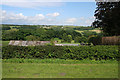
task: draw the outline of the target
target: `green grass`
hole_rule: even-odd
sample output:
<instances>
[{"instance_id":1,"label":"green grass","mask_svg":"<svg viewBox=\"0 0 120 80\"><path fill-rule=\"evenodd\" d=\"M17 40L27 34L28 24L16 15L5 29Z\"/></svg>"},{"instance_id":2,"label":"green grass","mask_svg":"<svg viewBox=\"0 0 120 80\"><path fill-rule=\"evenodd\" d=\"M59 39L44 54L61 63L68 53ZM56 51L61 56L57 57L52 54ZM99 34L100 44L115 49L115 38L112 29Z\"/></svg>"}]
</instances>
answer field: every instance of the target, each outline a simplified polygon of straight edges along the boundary
<instances>
[{"instance_id":1,"label":"green grass","mask_svg":"<svg viewBox=\"0 0 120 80\"><path fill-rule=\"evenodd\" d=\"M59 44L81 44L79 43L69 43L65 42L67 43L64 42L62 43L56 43Z\"/></svg>"},{"instance_id":2,"label":"green grass","mask_svg":"<svg viewBox=\"0 0 120 80\"><path fill-rule=\"evenodd\" d=\"M81 33L85 31L91 31L92 32L101 33L101 30L97 28L98 29L88 30L75 30L76 32Z\"/></svg>"},{"instance_id":3,"label":"green grass","mask_svg":"<svg viewBox=\"0 0 120 80\"><path fill-rule=\"evenodd\" d=\"M2 41L2 46L7 46L9 43L9 41Z\"/></svg>"},{"instance_id":4,"label":"green grass","mask_svg":"<svg viewBox=\"0 0 120 80\"><path fill-rule=\"evenodd\" d=\"M91 60L79 60L65 59L67 60L63 59L28 59L20 58L22 59L14 58L12 59L3 59L2 62L5 63L51 63L64 64L113 64L113 63L117 64L119 62L115 60L103 60L99 61Z\"/></svg>"},{"instance_id":5,"label":"green grass","mask_svg":"<svg viewBox=\"0 0 120 80\"><path fill-rule=\"evenodd\" d=\"M70 60L54 59L45 59L41 60L35 59L28 59L31 60L35 61L32 63L30 62L27 62L27 58L26 60L25 58L26 62L22 63L16 63L14 60L16 59L13 59L13 62L10 61L10 58L8 61L3 60L3 70L2 77L5 78L118 78L118 66L117 61L103 61L103 63L98 61L94 62L96 61L85 60L81 61L77 60L78 61L74 60ZM36 61L38 61L38 62L34 62Z\"/></svg>"},{"instance_id":6,"label":"green grass","mask_svg":"<svg viewBox=\"0 0 120 80\"><path fill-rule=\"evenodd\" d=\"M13 27L21 27L19 26L10 26L11 29L13 29Z\"/></svg>"}]
</instances>

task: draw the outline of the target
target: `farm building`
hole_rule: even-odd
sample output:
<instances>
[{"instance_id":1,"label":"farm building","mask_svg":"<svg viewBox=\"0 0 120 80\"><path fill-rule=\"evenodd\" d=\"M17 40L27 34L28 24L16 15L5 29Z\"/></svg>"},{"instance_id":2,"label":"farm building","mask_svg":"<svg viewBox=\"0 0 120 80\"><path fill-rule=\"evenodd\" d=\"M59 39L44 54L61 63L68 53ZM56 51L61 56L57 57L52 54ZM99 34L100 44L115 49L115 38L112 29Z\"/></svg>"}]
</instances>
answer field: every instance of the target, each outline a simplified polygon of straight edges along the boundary
<instances>
[{"instance_id":1,"label":"farm building","mask_svg":"<svg viewBox=\"0 0 120 80\"><path fill-rule=\"evenodd\" d=\"M79 44L55 44L55 46L79 46Z\"/></svg>"},{"instance_id":2,"label":"farm building","mask_svg":"<svg viewBox=\"0 0 120 80\"><path fill-rule=\"evenodd\" d=\"M48 43L50 43L50 41L20 41L12 40L9 42L9 46L10 45L23 46L35 46L44 45ZM56 41L55 42L56 44Z\"/></svg>"},{"instance_id":3,"label":"farm building","mask_svg":"<svg viewBox=\"0 0 120 80\"><path fill-rule=\"evenodd\" d=\"M35 46L44 45L52 42L48 41L21 41L11 40L9 43L9 45L20 46ZM53 42L55 43L55 46L79 46L79 44L57 44L56 45L57 41Z\"/></svg>"}]
</instances>

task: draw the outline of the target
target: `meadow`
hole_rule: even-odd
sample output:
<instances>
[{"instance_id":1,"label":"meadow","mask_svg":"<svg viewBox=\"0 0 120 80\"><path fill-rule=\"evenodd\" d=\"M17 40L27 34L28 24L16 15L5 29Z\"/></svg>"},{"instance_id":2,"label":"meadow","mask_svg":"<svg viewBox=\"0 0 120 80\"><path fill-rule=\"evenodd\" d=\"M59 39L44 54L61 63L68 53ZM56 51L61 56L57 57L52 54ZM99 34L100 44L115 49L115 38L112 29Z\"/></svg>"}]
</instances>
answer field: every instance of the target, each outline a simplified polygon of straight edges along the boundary
<instances>
[{"instance_id":1,"label":"meadow","mask_svg":"<svg viewBox=\"0 0 120 80\"><path fill-rule=\"evenodd\" d=\"M26 60L28 59L23 59L24 61L23 63L20 59L14 60L16 59L10 60L10 59L8 60L3 60L3 72L2 74L3 78L118 78L118 65L117 61L99 61L81 60L83 61L75 60L69 60L53 59L42 59L44 60L37 59L39 60L34 59L30 60L32 59Z\"/></svg>"}]
</instances>

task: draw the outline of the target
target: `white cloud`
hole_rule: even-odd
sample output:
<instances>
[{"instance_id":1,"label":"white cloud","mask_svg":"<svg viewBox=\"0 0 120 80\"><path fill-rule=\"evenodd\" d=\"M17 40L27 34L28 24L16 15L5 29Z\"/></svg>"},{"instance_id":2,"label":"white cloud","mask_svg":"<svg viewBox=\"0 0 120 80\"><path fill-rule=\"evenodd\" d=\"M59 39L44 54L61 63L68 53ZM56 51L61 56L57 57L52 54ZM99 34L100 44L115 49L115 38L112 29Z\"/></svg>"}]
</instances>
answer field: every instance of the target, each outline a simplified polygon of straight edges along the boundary
<instances>
[{"instance_id":1,"label":"white cloud","mask_svg":"<svg viewBox=\"0 0 120 80\"><path fill-rule=\"evenodd\" d=\"M86 18L82 17L81 16L80 20L84 20Z\"/></svg>"},{"instance_id":2,"label":"white cloud","mask_svg":"<svg viewBox=\"0 0 120 80\"><path fill-rule=\"evenodd\" d=\"M77 25L86 26L90 26L94 20L96 18L94 17L81 17L79 18L71 18L67 19L64 23L65 24Z\"/></svg>"},{"instance_id":3,"label":"white cloud","mask_svg":"<svg viewBox=\"0 0 120 80\"><path fill-rule=\"evenodd\" d=\"M41 20L45 18L46 17L42 14L36 14L35 18L36 18Z\"/></svg>"},{"instance_id":4,"label":"white cloud","mask_svg":"<svg viewBox=\"0 0 120 80\"><path fill-rule=\"evenodd\" d=\"M55 13L51 13L47 14L47 16L56 17L60 15L60 13L56 12Z\"/></svg>"},{"instance_id":5,"label":"white cloud","mask_svg":"<svg viewBox=\"0 0 120 80\"><path fill-rule=\"evenodd\" d=\"M78 23L84 26L91 25L92 23L95 19L95 17L82 17L79 19L80 23Z\"/></svg>"},{"instance_id":6,"label":"white cloud","mask_svg":"<svg viewBox=\"0 0 120 80\"><path fill-rule=\"evenodd\" d=\"M17 14L12 13L8 14L4 15L5 14L1 15L5 18L2 20L7 19L8 16L8 19L13 20L18 20L23 19L27 19L27 16L25 16L21 13Z\"/></svg>"},{"instance_id":7,"label":"white cloud","mask_svg":"<svg viewBox=\"0 0 120 80\"><path fill-rule=\"evenodd\" d=\"M6 23L19 24L42 24L55 23L57 21L56 18L53 18L60 15L58 12L53 13L49 16L46 15L46 16L42 14L37 14L33 16L27 16L23 15L23 13L16 14L14 13L9 13L3 10L0 10L0 14L1 12L2 14L0 17L2 19L2 23ZM49 17L52 16L54 17Z\"/></svg>"},{"instance_id":8,"label":"white cloud","mask_svg":"<svg viewBox=\"0 0 120 80\"><path fill-rule=\"evenodd\" d=\"M21 13L17 14L14 14L14 20L15 18L18 19L26 19L28 17L26 16L25 16Z\"/></svg>"},{"instance_id":9,"label":"white cloud","mask_svg":"<svg viewBox=\"0 0 120 80\"><path fill-rule=\"evenodd\" d=\"M45 25L50 24L54 24L58 25L56 24L66 25L64 24L71 25L77 25L86 26L91 25L91 24L94 20L96 18L92 17L88 17L74 18L62 19L55 17L61 15L57 12L53 13L49 13L45 15L40 13L41 14L37 14L33 16L26 16L22 13L17 14L13 13L8 13L8 12L4 10L0 10L0 13L2 13L2 16L0 16L0 19L2 19L2 23L7 24L45 24Z\"/></svg>"},{"instance_id":10,"label":"white cloud","mask_svg":"<svg viewBox=\"0 0 120 80\"><path fill-rule=\"evenodd\" d=\"M64 22L68 23L73 24L78 20L75 18L70 18L71 19L68 19Z\"/></svg>"}]
</instances>

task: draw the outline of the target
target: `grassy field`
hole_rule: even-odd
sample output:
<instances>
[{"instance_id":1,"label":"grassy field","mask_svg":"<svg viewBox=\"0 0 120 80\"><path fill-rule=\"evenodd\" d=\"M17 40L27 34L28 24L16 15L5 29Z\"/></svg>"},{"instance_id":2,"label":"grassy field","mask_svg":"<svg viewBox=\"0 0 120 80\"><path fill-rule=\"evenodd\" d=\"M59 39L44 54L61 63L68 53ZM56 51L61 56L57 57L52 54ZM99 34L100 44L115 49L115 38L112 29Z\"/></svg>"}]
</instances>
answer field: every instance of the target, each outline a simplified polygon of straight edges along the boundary
<instances>
[{"instance_id":1,"label":"grassy field","mask_svg":"<svg viewBox=\"0 0 120 80\"><path fill-rule=\"evenodd\" d=\"M10 26L11 30L12 29L15 27L17 27L17 28L21 26Z\"/></svg>"},{"instance_id":2,"label":"grassy field","mask_svg":"<svg viewBox=\"0 0 120 80\"><path fill-rule=\"evenodd\" d=\"M99 33L101 33L101 30L95 29L93 30L74 30L77 32L81 33L85 31L89 31Z\"/></svg>"},{"instance_id":3,"label":"grassy field","mask_svg":"<svg viewBox=\"0 0 120 80\"><path fill-rule=\"evenodd\" d=\"M101 33L101 30L90 30L88 31L92 31L97 33Z\"/></svg>"},{"instance_id":4,"label":"grassy field","mask_svg":"<svg viewBox=\"0 0 120 80\"><path fill-rule=\"evenodd\" d=\"M14 59L12 63L10 60L3 60L3 70L2 77L5 78L118 78L118 66L117 61L104 61L100 62L96 61L89 61L87 60L83 61L67 60L53 59L37 60L36 61L38 62L35 62L35 58L31 64L30 59L27 59L29 60L25 60L27 61L23 63L16 63L16 62Z\"/></svg>"},{"instance_id":5,"label":"grassy field","mask_svg":"<svg viewBox=\"0 0 120 80\"><path fill-rule=\"evenodd\" d=\"M2 41L2 46L7 46L9 43L9 41Z\"/></svg>"},{"instance_id":6,"label":"grassy field","mask_svg":"<svg viewBox=\"0 0 120 80\"><path fill-rule=\"evenodd\" d=\"M72 42L74 43L56 43L59 44L79 44L81 43L76 43Z\"/></svg>"}]
</instances>

